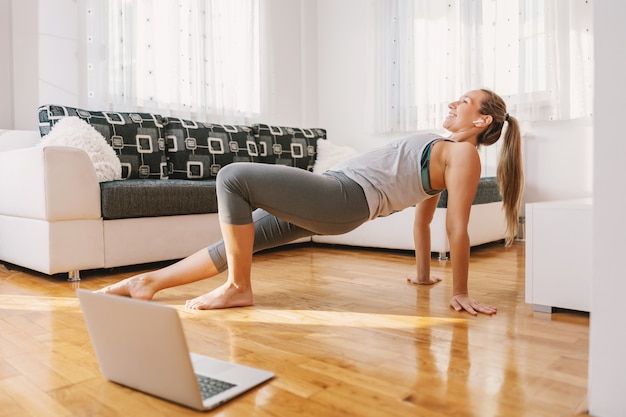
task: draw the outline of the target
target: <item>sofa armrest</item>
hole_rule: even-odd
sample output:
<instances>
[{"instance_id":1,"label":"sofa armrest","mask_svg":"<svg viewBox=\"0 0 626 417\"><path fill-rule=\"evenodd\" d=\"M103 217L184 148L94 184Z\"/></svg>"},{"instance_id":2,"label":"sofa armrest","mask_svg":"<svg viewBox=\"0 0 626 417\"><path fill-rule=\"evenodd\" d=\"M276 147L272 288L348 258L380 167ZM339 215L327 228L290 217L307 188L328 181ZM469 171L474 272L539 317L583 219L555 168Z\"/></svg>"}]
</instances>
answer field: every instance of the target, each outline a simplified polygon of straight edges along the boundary
<instances>
[{"instance_id":1,"label":"sofa armrest","mask_svg":"<svg viewBox=\"0 0 626 417\"><path fill-rule=\"evenodd\" d=\"M0 152L0 215L54 221L84 219L95 219L101 217L100 188L93 165L87 153L80 149L67 147L35 147Z\"/></svg>"}]
</instances>

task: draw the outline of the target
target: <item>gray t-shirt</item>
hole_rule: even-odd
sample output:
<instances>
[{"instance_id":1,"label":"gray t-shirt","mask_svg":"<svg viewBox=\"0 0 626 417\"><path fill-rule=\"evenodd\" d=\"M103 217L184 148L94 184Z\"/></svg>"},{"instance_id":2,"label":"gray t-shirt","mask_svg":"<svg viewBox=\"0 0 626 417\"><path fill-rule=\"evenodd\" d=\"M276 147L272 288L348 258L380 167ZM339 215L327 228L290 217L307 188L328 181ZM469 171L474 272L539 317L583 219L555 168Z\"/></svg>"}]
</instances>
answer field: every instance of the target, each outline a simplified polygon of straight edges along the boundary
<instances>
[{"instance_id":1,"label":"gray t-shirt","mask_svg":"<svg viewBox=\"0 0 626 417\"><path fill-rule=\"evenodd\" d=\"M364 190L370 212L370 219L388 215L419 203L431 197L423 188L421 170L421 161L424 150L429 143L447 139L437 134L428 133L426 134L416 134L395 140L384 146L369 151L343 161L330 168L330 171L341 172L359 184Z\"/></svg>"}]
</instances>

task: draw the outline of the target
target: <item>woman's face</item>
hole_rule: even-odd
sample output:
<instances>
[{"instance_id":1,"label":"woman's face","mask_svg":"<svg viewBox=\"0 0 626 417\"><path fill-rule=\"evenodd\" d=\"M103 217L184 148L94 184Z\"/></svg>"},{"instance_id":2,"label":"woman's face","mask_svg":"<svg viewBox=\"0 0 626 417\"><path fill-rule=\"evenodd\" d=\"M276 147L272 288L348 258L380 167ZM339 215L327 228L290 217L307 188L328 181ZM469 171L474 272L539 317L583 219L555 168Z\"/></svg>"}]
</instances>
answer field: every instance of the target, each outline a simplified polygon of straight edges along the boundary
<instances>
[{"instance_id":1,"label":"woman's face","mask_svg":"<svg viewBox=\"0 0 626 417\"><path fill-rule=\"evenodd\" d=\"M476 129L481 130L487 126L492 120L491 116L481 115L479 110L481 106L482 100L486 98L486 93L479 90L474 90L468 92L462 96L456 101L449 103L449 113L443 123L443 127L447 130L453 133L470 131L472 129Z\"/></svg>"}]
</instances>

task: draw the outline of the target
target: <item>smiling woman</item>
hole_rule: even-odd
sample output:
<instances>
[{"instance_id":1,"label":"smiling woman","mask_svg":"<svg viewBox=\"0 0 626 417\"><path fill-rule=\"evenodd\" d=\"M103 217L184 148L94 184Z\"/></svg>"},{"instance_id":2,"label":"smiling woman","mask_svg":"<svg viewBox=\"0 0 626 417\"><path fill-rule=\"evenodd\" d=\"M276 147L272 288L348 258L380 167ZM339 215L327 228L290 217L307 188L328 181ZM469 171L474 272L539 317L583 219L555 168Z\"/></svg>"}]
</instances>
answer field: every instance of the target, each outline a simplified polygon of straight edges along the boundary
<instances>
[{"instance_id":1,"label":"smiling woman","mask_svg":"<svg viewBox=\"0 0 626 417\"><path fill-rule=\"evenodd\" d=\"M468 287L470 241L468 233L469 216L480 178L481 164L476 148L482 144L492 144L502 136L504 153L499 166L498 177L508 189L504 193L508 230L506 242L510 245L517 231L517 220L523 180L519 127L516 120L506 112L506 105L500 96L488 90L472 90L457 101L450 103L450 115L445 123L452 133L448 138L435 134L413 134L338 163L320 175L279 165L233 163L221 169L216 178L218 212L223 239L175 264L150 273L138 275L102 289L103 292L150 300L160 290L212 277L228 269L228 279L223 285L186 303L189 309L215 309L251 306L254 302L251 281L251 274L253 253L312 235L337 235L352 231L367 221L415 206L414 231L416 274L409 277L409 282L424 285L436 284L440 280L430 276L430 227L440 194L445 188L448 192L446 226L453 266L454 289L450 304L457 311L464 310L471 314L494 314L498 309L470 297ZM513 174L516 178L504 178L506 172ZM509 125L503 136L503 128L506 121Z\"/></svg>"}]
</instances>

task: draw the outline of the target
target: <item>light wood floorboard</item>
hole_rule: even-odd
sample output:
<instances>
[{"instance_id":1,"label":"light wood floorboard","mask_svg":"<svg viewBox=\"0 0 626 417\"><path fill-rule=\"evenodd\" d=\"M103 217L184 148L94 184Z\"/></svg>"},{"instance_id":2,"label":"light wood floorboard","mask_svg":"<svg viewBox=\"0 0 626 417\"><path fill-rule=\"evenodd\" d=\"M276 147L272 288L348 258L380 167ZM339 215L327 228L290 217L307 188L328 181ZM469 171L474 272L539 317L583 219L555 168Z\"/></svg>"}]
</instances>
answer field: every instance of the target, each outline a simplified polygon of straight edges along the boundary
<instances>
[{"instance_id":1,"label":"light wood floorboard","mask_svg":"<svg viewBox=\"0 0 626 417\"><path fill-rule=\"evenodd\" d=\"M432 259L432 273L444 280L431 288L409 285L405 279L415 263L410 252L359 249L328 246L298 245L257 255L253 266L255 305L248 308L197 312L185 311L184 302L221 284L226 275L160 292L153 301L178 308L191 351L275 371L275 379L206 415L281 417L405 416L514 417L586 416L589 314L562 310L551 314L534 312L524 301L524 243L517 241L511 249L497 243L472 249L470 287L473 297L498 307L498 315L473 317L453 310L447 306L451 291L451 263ZM50 277L0 262L0 416L188 416L201 414L106 381L100 373L75 296L76 286L60 276ZM83 272L80 287L94 290L160 264Z\"/></svg>"}]
</instances>

